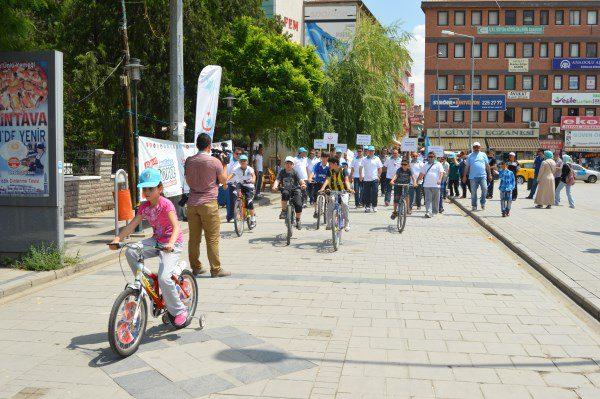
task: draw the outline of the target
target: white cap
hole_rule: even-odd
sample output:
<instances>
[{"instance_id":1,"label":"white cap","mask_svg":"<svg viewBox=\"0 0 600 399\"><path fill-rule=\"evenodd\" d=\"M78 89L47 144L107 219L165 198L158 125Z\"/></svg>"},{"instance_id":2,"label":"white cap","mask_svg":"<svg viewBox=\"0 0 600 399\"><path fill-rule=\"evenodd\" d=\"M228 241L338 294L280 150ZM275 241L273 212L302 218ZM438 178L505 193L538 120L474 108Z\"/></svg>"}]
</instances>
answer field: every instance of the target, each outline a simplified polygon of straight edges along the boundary
<instances>
[{"instance_id":1,"label":"white cap","mask_svg":"<svg viewBox=\"0 0 600 399\"><path fill-rule=\"evenodd\" d=\"M479 142L475 142L471 145L474 147L477 146L481 147L481 144Z\"/></svg>"},{"instance_id":2,"label":"white cap","mask_svg":"<svg viewBox=\"0 0 600 399\"><path fill-rule=\"evenodd\" d=\"M294 164L295 164L295 158L291 156L287 156L285 159L285 162L290 162Z\"/></svg>"},{"instance_id":3,"label":"white cap","mask_svg":"<svg viewBox=\"0 0 600 399\"><path fill-rule=\"evenodd\" d=\"M517 155L513 152L511 152L507 155L511 156L515 156Z\"/></svg>"}]
</instances>

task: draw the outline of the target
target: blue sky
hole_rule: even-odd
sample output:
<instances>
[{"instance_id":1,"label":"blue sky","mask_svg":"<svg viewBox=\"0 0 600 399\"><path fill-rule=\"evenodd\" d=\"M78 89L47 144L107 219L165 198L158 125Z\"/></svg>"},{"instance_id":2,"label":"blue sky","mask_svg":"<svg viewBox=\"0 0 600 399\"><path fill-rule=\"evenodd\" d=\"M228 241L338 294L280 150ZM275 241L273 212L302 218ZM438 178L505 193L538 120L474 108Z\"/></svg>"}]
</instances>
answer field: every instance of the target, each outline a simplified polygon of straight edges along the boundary
<instances>
[{"instance_id":1,"label":"blue sky","mask_svg":"<svg viewBox=\"0 0 600 399\"><path fill-rule=\"evenodd\" d=\"M424 49L425 41L424 39L425 27L424 15L420 7L421 0L362 0L375 16L382 24L387 25L398 21L402 22L403 29L411 33L414 37L409 46L410 51L414 62L412 70L412 82L415 83L415 103L423 105L424 77Z\"/></svg>"}]
</instances>

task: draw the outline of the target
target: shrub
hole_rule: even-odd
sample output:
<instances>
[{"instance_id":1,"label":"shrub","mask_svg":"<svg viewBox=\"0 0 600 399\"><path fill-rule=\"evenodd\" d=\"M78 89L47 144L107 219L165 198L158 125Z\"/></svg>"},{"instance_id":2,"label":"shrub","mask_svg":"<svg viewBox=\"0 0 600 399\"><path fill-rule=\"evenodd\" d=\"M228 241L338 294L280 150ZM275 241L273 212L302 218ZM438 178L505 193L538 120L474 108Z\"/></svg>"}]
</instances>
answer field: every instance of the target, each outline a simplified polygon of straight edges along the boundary
<instances>
[{"instance_id":1,"label":"shrub","mask_svg":"<svg viewBox=\"0 0 600 399\"><path fill-rule=\"evenodd\" d=\"M67 255L64 247L60 248L53 244L42 244L38 245L32 245L27 253L14 263L14 266L22 269L34 271L43 271L56 270L68 266L74 266L80 262L79 253L75 256Z\"/></svg>"}]
</instances>

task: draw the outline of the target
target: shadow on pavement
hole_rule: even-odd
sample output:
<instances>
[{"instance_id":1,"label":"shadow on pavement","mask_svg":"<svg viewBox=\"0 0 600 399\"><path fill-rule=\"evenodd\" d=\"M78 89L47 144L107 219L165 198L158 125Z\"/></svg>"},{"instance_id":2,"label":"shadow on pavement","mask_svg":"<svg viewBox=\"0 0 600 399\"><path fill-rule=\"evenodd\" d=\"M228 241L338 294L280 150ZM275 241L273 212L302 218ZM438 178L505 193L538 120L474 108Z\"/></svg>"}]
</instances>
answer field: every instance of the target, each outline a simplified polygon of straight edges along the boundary
<instances>
[{"instance_id":1,"label":"shadow on pavement","mask_svg":"<svg viewBox=\"0 0 600 399\"><path fill-rule=\"evenodd\" d=\"M600 231L596 232L598 231L577 231L580 233L591 235L600 236Z\"/></svg>"},{"instance_id":2,"label":"shadow on pavement","mask_svg":"<svg viewBox=\"0 0 600 399\"><path fill-rule=\"evenodd\" d=\"M588 249L582 252L586 253L595 254L600 254L600 249L595 248L591 248L589 249Z\"/></svg>"}]
</instances>

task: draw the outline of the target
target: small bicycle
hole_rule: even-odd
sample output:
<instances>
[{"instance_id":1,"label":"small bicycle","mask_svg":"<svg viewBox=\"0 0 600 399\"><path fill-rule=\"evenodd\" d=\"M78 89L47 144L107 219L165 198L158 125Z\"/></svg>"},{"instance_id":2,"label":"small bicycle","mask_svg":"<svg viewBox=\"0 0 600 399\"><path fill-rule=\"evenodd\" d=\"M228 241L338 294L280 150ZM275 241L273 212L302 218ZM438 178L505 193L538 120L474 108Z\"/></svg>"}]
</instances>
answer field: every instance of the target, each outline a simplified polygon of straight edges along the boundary
<instances>
[{"instance_id":1,"label":"small bicycle","mask_svg":"<svg viewBox=\"0 0 600 399\"><path fill-rule=\"evenodd\" d=\"M120 249L131 248L137 251L138 259L136 264L135 281L128 284L115 301L110 314L108 330L108 337L110 345L114 352L123 357L129 356L136 352L145 333L148 319L148 299L152 305L152 316L157 317L162 316L162 322L178 329L188 327L193 318L197 307L198 295L198 288L196 280L190 270L184 270L180 262L181 272L171 277L175 284L181 300L187 308L188 318L184 325L176 327L173 321L174 317L166 311L165 303L161 294L157 275L149 271L144 265L143 246L136 244L117 243L108 245L117 245ZM204 328L204 319L201 315L199 319L200 328ZM164 250L159 245L153 249Z\"/></svg>"},{"instance_id":2,"label":"small bicycle","mask_svg":"<svg viewBox=\"0 0 600 399\"><path fill-rule=\"evenodd\" d=\"M252 222L248 211L246 207L246 197L242 189L238 187L236 188L237 194L234 206L234 228L236 233L238 237L242 237L244 230L244 223L246 223L250 231L256 226Z\"/></svg>"},{"instance_id":3,"label":"small bicycle","mask_svg":"<svg viewBox=\"0 0 600 399\"><path fill-rule=\"evenodd\" d=\"M316 229L318 230L320 226L321 222L321 217L322 219L322 223L326 225L327 203L326 195L327 194L319 192L316 199L317 205L317 216Z\"/></svg>"},{"instance_id":4,"label":"small bicycle","mask_svg":"<svg viewBox=\"0 0 600 399\"><path fill-rule=\"evenodd\" d=\"M394 184L394 187L398 187L402 190L399 202L397 206L397 215L396 219L397 229L399 233L403 232L405 228L407 216L407 211L406 198L408 194L408 190L409 184Z\"/></svg>"},{"instance_id":5,"label":"small bicycle","mask_svg":"<svg viewBox=\"0 0 600 399\"><path fill-rule=\"evenodd\" d=\"M285 219L286 231L286 245L290 245L293 234L293 229L296 223L295 218L295 208L291 200L287 203Z\"/></svg>"},{"instance_id":6,"label":"small bicycle","mask_svg":"<svg viewBox=\"0 0 600 399\"><path fill-rule=\"evenodd\" d=\"M347 191L331 191L330 194L334 197L333 206L332 221L331 226L333 247L336 252L341 244L342 232L346 224L346 220L342 211L341 200L342 202L341 196L347 193Z\"/></svg>"}]
</instances>

